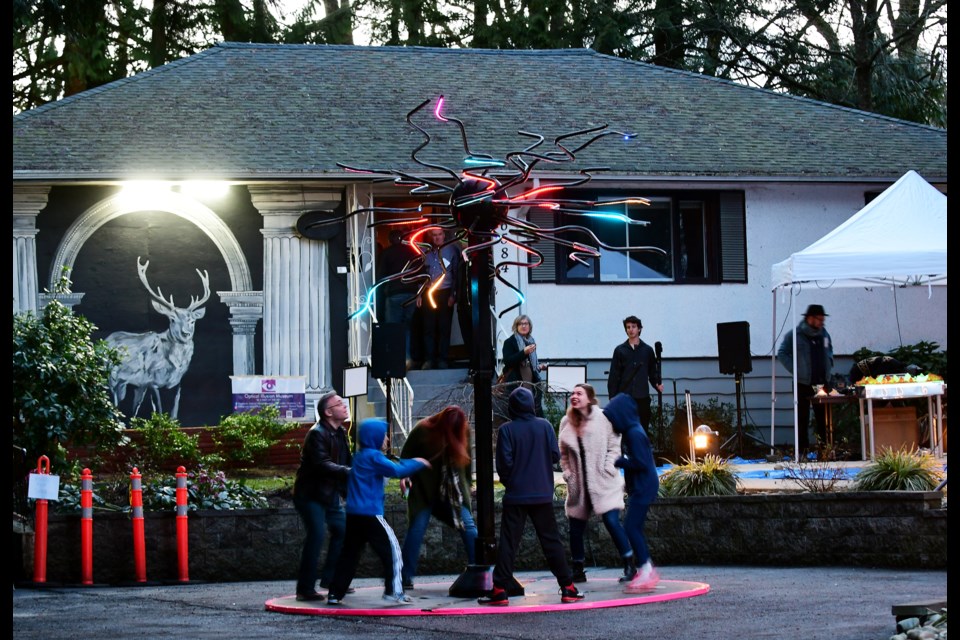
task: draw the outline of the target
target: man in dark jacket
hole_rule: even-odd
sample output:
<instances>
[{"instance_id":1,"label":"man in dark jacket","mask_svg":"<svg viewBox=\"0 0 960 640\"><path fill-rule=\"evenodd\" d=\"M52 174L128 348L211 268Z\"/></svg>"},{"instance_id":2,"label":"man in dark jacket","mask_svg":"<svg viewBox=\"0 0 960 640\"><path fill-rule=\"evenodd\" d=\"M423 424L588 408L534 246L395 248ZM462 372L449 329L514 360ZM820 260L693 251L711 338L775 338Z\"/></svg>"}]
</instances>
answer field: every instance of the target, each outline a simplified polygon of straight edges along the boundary
<instances>
[{"instance_id":1,"label":"man in dark jacket","mask_svg":"<svg viewBox=\"0 0 960 640\"><path fill-rule=\"evenodd\" d=\"M296 474L293 492L294 505L303 522L306 532L298 573L296 599L302 601L322 601L324 596L316 591L317 567L324 539L324 529L329 529L330 537L326 558L321 575L321 586L325 588L331 583L336 562L343 545L346 521L344 507L347 491L347 484L352 458L344 424L349 418L349 410L346 401L334 392L322 395L317 404L318 421L307 433L302 447L300 465Z\"/></svg>"},{"instance_id":2,"label":"man in dark jacket","mask_svg":"<svg viewBox=\"0 0 960 640\"><path fill-rule=\"evenodd\" d=\"M646 428L650 428L651 416L651 399L648 385L652 385L660 394L664 390L656 362L655 350L639 338L643 325L638 317L631 315L624 319L623 324L627 340L615 348L611 361L608 377L608 398L612 398L621 393L626 393L635 399L641 424Z\"/></svg>"},{"instance_id":3,"label":"man in dark jacket","mask_svg":"<svg viewBox=\"0 0 960 640\"><path fill-rule=\"evenodd\" d=\"M509 394L508 409L511 421L502 425L498 432L496 453L497 473L506 490L503 497L498 555L493 576L493 588L488 596L480 598L478 602L485 605L508 605L507 587L515 582L512 569L528 515L533 522L538 539L549 567L560 587L561 602L568 603L581 600L584 596L573 583L572 574L566 559L566 551L558 530L553 507L554 489L554 466L560 459L558 442L552 425L546 420L535 415L533 392L521 386Z\"/></svg>"},{"instance_id":4,"label":"man in dark jacket","mask_svg":"<svg viewBox=\"0 0 960 640\"><path fill-rule=\"evenodd\" d=\"M623 590L627 593L642 593L654 590L659 581L659 574L652 564L644 533L645 520L649 507L657 498L659 487L659 478L650 442L646 433L637 418L635 400L627 394L621 393L611 400L603 412L612 425L615 432L621 434L621 446L623 454L613 465L624 470L626 492L628 496L624 527L630 540L639 569Z\"/></svg>"}]
</instances>

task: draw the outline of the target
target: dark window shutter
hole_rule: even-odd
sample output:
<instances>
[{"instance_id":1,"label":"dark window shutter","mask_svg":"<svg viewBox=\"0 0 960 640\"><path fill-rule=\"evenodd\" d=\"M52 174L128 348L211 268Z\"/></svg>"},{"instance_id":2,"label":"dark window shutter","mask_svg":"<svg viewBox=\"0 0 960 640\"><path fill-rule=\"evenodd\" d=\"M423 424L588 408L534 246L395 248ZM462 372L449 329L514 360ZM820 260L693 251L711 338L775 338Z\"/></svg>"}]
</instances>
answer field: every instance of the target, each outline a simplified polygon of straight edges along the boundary
<instances>
[{"instance_id":1,"label":"dark window shutter","mask_svg":"<svg viewBox=\"0 0 960 640\"><path fill-rule=\"evenodd\" d=\"M529 270L529 283L552 283L556 281L556 274L557 246L551 239L541 239L531 246L543 254L543 263L537 267ZM528 221L541 228L551 228L555 226L554 211L535 208L528 213ZM529 262L536 262L536 256L529 256Z\"/></svg>"},{"instance_id":2,"label":"dark window shutter","mask_svg":"<svg viewBox=\"0 0 960 640\"><path fill-rule=\"evenodd\" d=\"M720 206L721 275L721 281L747 283L746 249L745 216L744 197L742 192L725 192L720 194L719 202Z\"/></svg>"}]
</instances>

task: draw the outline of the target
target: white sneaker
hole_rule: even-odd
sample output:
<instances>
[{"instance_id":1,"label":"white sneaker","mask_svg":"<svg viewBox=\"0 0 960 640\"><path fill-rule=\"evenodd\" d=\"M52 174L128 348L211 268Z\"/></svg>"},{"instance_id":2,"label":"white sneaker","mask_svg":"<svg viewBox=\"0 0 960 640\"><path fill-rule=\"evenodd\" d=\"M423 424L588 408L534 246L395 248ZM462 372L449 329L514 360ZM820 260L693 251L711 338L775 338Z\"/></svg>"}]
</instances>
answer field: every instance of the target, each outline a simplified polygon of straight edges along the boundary
<instances>
[{"instance_id":1,"label":"white sneaker","mask_svg":"<svg viewBox=\"0 0 960 640\"><path fill-rule=\"evenodd\" d=\"M412 603L413 599L409 596L403 593L397 594L384 594L381 598L385 601L393 603L400 604Z\"/></svg>"}]
</instances>

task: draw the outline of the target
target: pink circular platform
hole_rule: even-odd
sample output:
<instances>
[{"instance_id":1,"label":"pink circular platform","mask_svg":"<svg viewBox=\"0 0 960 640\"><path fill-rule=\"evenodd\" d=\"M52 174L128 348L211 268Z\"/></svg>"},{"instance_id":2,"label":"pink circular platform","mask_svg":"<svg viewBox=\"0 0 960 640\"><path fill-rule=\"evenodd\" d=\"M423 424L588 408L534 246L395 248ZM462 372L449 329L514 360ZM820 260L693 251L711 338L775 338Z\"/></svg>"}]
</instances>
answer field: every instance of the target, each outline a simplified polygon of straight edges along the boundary
<instances>
[{"instance_id":1,"label":"pink circular platform","mask_svg":"<svg viewBox=\"0 0 960 640\"><path fill-rule=\"evenodd\" d=\"M588 582L577 586L586 596L581 602L561 604L557 582L550 573L522 577L518 577L526 592L524 596L512 597L508 606L479 606L475 598L455 598L448 595L450 582L426 582L430 577L423 578L424 582L418 582L416 588L406 593L414 599L412 603L396 604L382 600L383 586L357 587L355 593L347 595L341 605L329 605L324 602L298 602L292 594L265 601L266 610L282 613L306 615L357 616L476 615L545 612L641 605L703 595L709 592L709 584L662 579L654 591L642 594L625 594L616 578L590 578Z\"/></svg>"}]
</instances>

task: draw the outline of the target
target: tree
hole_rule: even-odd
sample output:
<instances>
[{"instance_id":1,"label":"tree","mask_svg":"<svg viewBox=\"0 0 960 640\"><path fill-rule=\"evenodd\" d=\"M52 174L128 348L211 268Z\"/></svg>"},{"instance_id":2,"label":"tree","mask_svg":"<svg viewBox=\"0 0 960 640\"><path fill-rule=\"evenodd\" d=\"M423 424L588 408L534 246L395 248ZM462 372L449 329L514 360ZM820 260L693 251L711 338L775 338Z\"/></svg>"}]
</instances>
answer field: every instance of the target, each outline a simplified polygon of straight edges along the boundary
<instances>
[{"instance_id":1,"label":"tree","mask_svg":"<svg viewBox=\"0 0 960 640\"><path fill-rule=\"evenodd\" d=\"M108 388L109 373L120 361L120 355L102 340L94 342L91 337L97 327L56 300L52 301L37 315L31 312L13 315L13 444L25 448L28 462L45 455L51 460L51 468L66 469L66 444L90 445L96 448L113 448L124 441L122 415L112 402ZM53 293L70 293L70 282L65 271Z\"/></svg>"}]
</instances>

